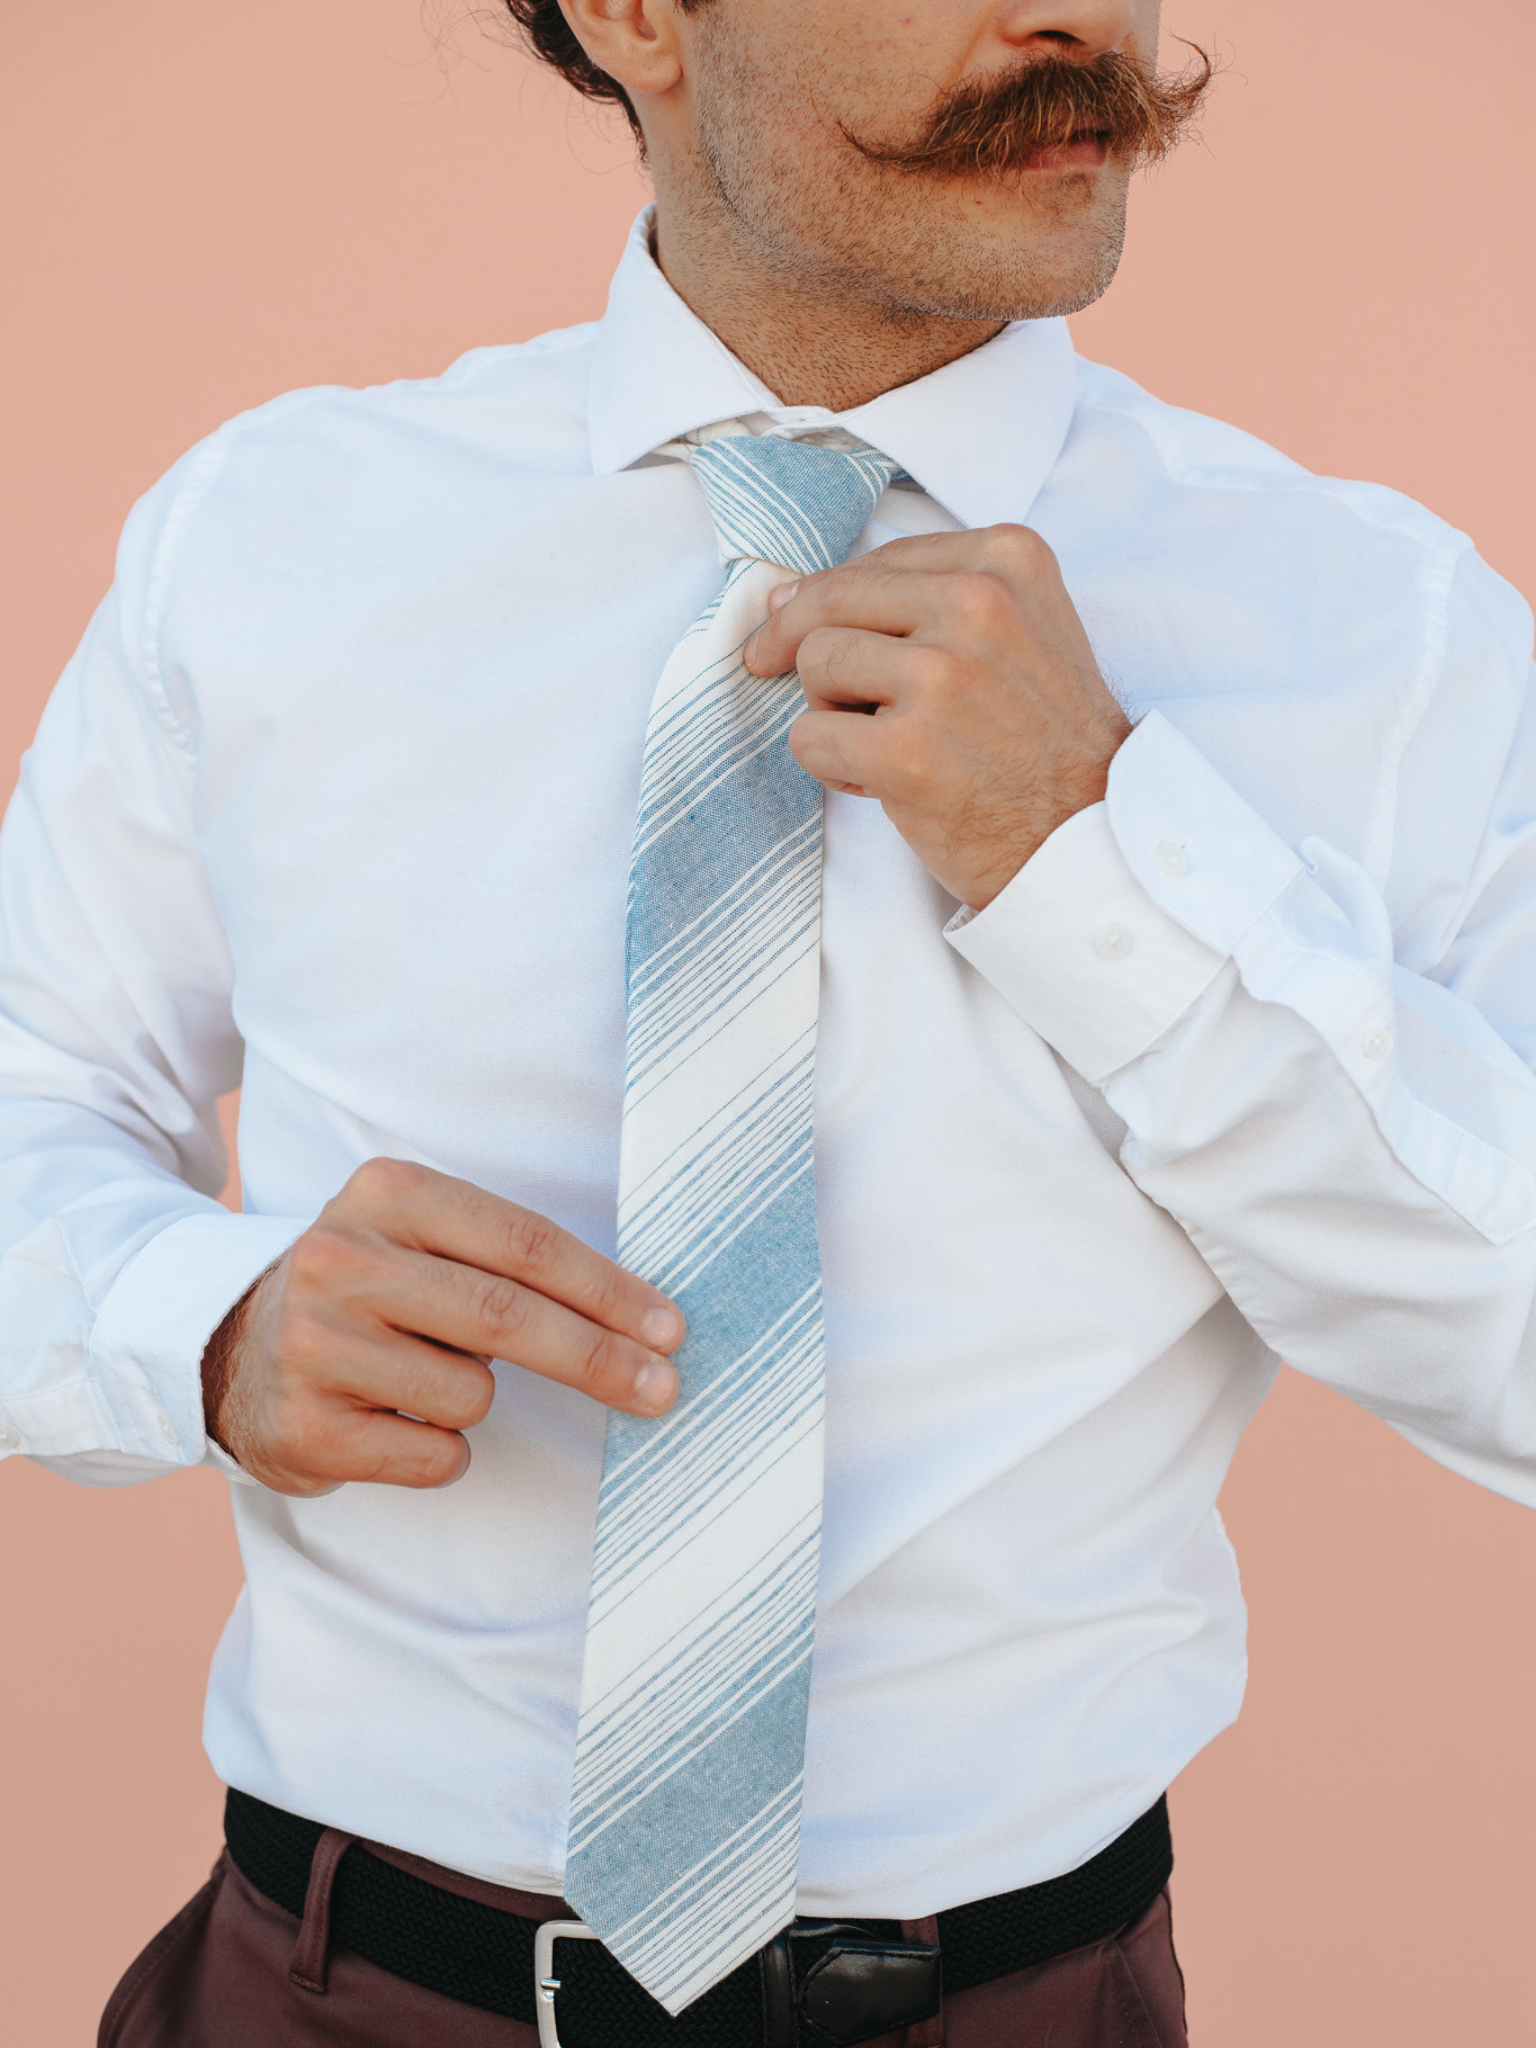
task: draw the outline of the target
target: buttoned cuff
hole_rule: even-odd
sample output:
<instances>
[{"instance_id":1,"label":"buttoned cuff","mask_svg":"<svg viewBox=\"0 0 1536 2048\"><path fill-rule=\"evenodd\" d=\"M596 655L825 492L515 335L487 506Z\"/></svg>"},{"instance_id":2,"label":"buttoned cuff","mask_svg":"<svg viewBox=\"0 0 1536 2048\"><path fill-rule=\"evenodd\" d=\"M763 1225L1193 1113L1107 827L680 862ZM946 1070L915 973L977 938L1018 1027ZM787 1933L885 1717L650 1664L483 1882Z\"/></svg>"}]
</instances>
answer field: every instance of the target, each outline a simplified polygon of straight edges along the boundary
<instances>
[{"instance_id":1,"label":"buttoned cuff","mask_svg":"<svg viewBox=\"0 0 1536 2048\"><path fill-rule=\"evenodd\" d=\"M1204 994L1245 933L1303 870L1297 857L1163 717L1154 711L1133 731L1111 764L1106 799L1066 820L984 911L958 913L945 936L1070 1065L1096 1086L1150 1049Z\"/></svg>"},{"instance_id":2,"label":"buttoned cuff","mask_svg":"<svg viewBox=\"0 0 1536 2048\"><path fill-rule=\"evenodd\" d=\"M210 1462L238 1470L204 1435L201 1363L209 1339L228 1312L309 1225L309 1218L236 1215L221 1210L182 1218L155 1235L126 1266L104 1298L95 1322L90 1349L91 1377L110 1411L117 1443L121 1450L171 1464Z\"/></svg>"}]
</instances>

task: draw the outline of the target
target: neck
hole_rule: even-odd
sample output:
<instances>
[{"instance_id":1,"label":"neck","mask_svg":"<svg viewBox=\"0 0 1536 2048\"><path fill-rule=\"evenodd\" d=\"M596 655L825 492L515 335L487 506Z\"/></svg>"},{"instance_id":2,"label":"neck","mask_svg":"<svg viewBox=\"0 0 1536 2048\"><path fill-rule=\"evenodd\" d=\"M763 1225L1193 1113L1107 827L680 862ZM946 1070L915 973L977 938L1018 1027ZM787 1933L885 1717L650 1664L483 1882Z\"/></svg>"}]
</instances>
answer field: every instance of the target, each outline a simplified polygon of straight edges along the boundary
<instances>
[{"instance_id":1,"label":"neck","mask_svg":"<svg viewBox=\"0 0 1536 2048\"><path fill-rule=\"evenodd\" d=\"M687 305L785 406L819 406L841 413L929 373L975 349L998 333L1005 322L957 319L917 312L861 292L845 277L806 273L761 247L722 205L700 204L696 193L658 191L657 260L667 279Z\"/></svg>"}]
</instances>

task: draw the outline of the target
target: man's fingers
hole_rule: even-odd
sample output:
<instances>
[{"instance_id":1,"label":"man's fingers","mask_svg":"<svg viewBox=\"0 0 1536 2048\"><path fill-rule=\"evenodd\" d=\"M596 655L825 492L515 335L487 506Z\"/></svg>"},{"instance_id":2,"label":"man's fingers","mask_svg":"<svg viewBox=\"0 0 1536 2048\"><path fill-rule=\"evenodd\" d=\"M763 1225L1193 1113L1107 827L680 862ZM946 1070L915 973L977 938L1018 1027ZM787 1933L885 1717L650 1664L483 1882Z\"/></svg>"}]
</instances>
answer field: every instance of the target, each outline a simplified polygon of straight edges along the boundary
<instances>
[{"instance_id":1,"label":"man's fingers","mask_svg":"<svg viewBox=\"0 0 1536 2048\"><path fill-rule=\"evenodd\" d=\"M879 551L855 563L801 581L794 596L761 626L743 648L743 662L752 673L768 678L796 668L799 649L808 635L828 627L857 628L887 636L905 636L933 622L937 593L928 593L921 577L878 565Z\"/></svg>"},{"instance_id":2,"label":"man's fingers","mask_svg":"<svg viewBox=\"0 0 1536 2048\"><path fill-rule=\"evenodd\" d=\"M399 1251L380 1272L373 1291L373 1313L379 1321L406 1335L389 1352L390 1387L409 1369L419 1372L426 1388L423 1398L459 1399L491 1377L473 1354L496 1357L578 1389L604 1405L650 1417L673 1405L678 1385L676 1370L665 1355L556 1301L531 1284L421 1252ZM437 1421L440 1411L389 1393L388 1402ZM440 1419L465 1428L474 1420L443 1411ZM375 1383L360 1385L349 1381L372 1401ZM411 1347L411 1337L432 1340Z\"/></svg>"},{"instance_id":3,"label":"man's fingers","mask_svg":"<svg viewBox=\"0 0 1536 2048\"><path fill-rule=\"evenodd\" d=\"M746 644L742 658L751 672L765 677L785 673L796 665L797 651L806 635L824 626L854 627L894 636L912 635L968 615L982 632L1000 617L1009 592L1046 580L1059 583L1059 572L1051 548L1032 530L1021 526L997 526L976 531L901 537L843 566L802 579Z\"/></svg>"},{"instance_id":4,"label":"man's fingers","mask_svg":"<svg viewBox=\"0 0 1536 2048\"><path fill-rule=\"evenodd\" d=\"M488 1362L428 1338L390 1329L368 1341L338 1347L326 1387L327 1396L333 1393L368 1409L403 1412L443 1430L463 1431L483 1420L495 1396L495 1376Z\"/></svg>"},{"instance_id":5,"label":"man's fingers","mask_svg":"<svg viewBox=\"0 0 1536 2048\"><path fill-rule=\"evenodd\" d=\"M676 1400L679 1377L668 1356L685 1335L682 1314L657 1291L543 1217L424 1166L383 1158L364 1165L243 1303L225 1335L232 1348L227 1371L210 1344L211 1429L251 1475L279 1492L309 1497L356 1480L420 1487L447 1485L463 1473L470 1455L463 1434L485 1418L496 1393L491 1358L501 1357L635 1415L658 1416Z\"/></svg>"},{"instance_id":6,"label":"man's fingers","mask_svg":"<svg viewBox=\"0 0 1536 2048\"><path fill-rule=\"evenodd\" d=\"M317 1493L348 1482L377 1483L425 1489L447 1486L462 1477L471 1462L470 1446L463 1435L399 1414L359 1407L337 1399L312 1419L301 1451L291 1467L272 1476L256 1474L279 1491Z\"/></svg>"},{"instance_id":7,"label":"man's fingers","mask_svg":"<svg viewBox=\"0 0 1536 2048\"><path fill-rule=\"evenodd\" d=\"M845 711L811 711L802 715L789 729L789 747L795 759L807 773L830 788L858 795L879 795L880 748L877 742L877 728L887 720L857 717Z\"/></svg>"},{"instance_id":8,"label":"man's fingers","mask_svg":"<svg viewBox=\"0 0 1536 2048\"><path fill-rule=\"evenodd\" d=\"M948 671L948 660L941 650L929 645L858 628L825 626L813 629L800 644L797 659L799 676L809 709L814 712L836 707L892 706L916 688L941 684Z\"/></svg>"},{"instance_id":9,"label":"man's fingers","mask_svg":"<svg viewBox=\"0 0 1536 2048\"><path fill-rule=\"evenodd\" d=\"M448 1484L463 1474L469 1462L469 1448L458 1430L420 1417L415 1408L402 1415L393 1408L395 1399L450 1416L462 1412L467 1427L481 1403L461 1393L459 1399L444 1398L442 1385L427 1385L432 1376L410 1366L393 1376L373 1345L359 1360L357 1346L340 1347L353 1353L324 1385L307 1384L304 1377L284 1372L248 1390L227 1445L244 1470L264 1485L286 1494L312 1498L355 1479L424 1487ZM345 1391L348 1382L364 1391Z\"/></svg>"},{"instance_id":10,"label":"man's fingers","mask_svg":"<svg viewBox=\"0 0 1536 2048\"><path fill-rule=\"evenodd\" d=\"M548 1219L463 1181L410 1162L377 1158L356 1171L335 1206L339 1215L354 1215L394 1241L483 1272L519 1281L653 1350L668 1353L676 1349L684 1334L684 1317L665 1296Z\"/></svg>"}]
</instances>

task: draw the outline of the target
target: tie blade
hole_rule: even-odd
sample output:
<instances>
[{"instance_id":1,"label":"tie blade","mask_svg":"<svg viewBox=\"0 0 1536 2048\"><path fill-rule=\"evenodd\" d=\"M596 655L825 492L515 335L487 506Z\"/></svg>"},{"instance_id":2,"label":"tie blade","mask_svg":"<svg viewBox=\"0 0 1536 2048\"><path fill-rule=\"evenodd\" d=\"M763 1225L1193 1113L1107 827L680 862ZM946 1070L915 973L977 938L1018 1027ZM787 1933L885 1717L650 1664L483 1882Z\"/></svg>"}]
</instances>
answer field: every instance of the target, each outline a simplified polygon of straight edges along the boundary
<instances>
[{"instance_id":1,"label":"tie blade","mask_svg":"<svg viewBox=\"0 0 1536 2048\"><path fill-rule=\"evenodd\" d=\"M807 1173L786 1186L681 1297L691 1327L682 1367L686 1398L658 1424L611 1418L596 1550L564 1893L638 1980L674 2014L710 1988L793 1917L803 1753L820 1547L824 1368L813 1184Z\"/></svg>"},{"instance_id":2,"label":"tie blade","mask_svg":"<svg viewBox=\"0 0 1536 2048\"><path fill-rule=\"evenodd\" d=\"M630 1830L618 1825L589 1835L568 1861L564 1895L625 1967L674 2017L760 1949L793 1919L797 1878L801 1774L793 1728L803 1729L810 1667L810 1625L785 1647L780 1668L762 1691L669 1775L641 1793L636 1803L646 1808L647 1858L637 1864Z\"/></svg>"},{"instance_id":3,"label":"tie blade","mask_svg":"<svg viewBox=\"0 0 1536 2048\"><path fill-rule=\"evenodd\" d=\"M781 572L808 574L843 561L896 468L880 453L732 435L691 451L731 571L724 591L676 650L659 683L647 732L628 926L626 1092L619 1197L621 1258L677 1298L688 1320L678 1404L658 1421L610 1415L600 1489L564 1895L634 1977L674 2016L750 1957L793 1919L820 1538L825 1382L812 1123L820 945L821 790L792 760L785 735L803 703L794 680L748 677L739 654Z\"/></svg>"}]
</instances>

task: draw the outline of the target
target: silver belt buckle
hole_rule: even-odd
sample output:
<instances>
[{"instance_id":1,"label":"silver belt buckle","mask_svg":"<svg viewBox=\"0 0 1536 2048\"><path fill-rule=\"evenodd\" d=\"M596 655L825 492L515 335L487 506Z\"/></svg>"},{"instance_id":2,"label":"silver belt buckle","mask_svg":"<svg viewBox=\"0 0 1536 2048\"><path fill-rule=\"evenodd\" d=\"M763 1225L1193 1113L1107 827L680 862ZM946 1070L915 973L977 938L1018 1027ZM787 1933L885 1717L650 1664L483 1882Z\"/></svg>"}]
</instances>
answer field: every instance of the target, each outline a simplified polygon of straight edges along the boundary
<instances>
[{"instance_id":1,"label":"silver belt buckle","mask_svg":"<svg viewBox=\"0 0 1536 2048\"><path fill-rule=\"evenodd\" d=\"M540 2048L560 2048L554 2000L560 1988L560 1980L554 1973L554 1945L557 1939L599 1941L599 1936L579 1920L543 1922L536 1929L534 1951L535 2000Z\"/></svg>"}]
</instances>

